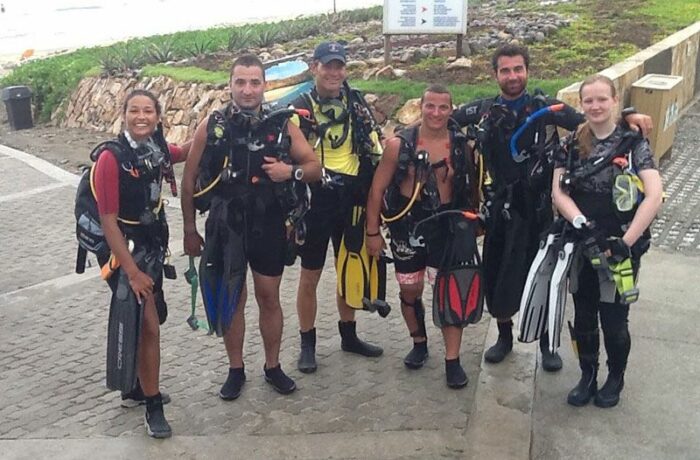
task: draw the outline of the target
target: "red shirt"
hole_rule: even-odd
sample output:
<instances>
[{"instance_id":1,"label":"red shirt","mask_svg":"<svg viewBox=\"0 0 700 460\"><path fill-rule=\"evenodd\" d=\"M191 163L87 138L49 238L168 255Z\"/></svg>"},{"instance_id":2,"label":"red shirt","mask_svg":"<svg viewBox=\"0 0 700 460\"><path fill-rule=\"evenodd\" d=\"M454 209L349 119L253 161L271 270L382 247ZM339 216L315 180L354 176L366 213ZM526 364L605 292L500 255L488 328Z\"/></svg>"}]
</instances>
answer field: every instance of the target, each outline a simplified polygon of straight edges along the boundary
<instances>
[{"instance_id":1,"label":"red shirt","mask_svg":"<svg viewBox=\"0 0 700 460\"><path fill-rule=\"evenodd\" d=\"M114 214L118 214L119 208L119 165L114 154L110 150L106 150L101 153L95 166L94 183L99 215ZM182 148L173 144L168 145L172 162L177 163L184 160Z\"/></svg>"}]
</instances>

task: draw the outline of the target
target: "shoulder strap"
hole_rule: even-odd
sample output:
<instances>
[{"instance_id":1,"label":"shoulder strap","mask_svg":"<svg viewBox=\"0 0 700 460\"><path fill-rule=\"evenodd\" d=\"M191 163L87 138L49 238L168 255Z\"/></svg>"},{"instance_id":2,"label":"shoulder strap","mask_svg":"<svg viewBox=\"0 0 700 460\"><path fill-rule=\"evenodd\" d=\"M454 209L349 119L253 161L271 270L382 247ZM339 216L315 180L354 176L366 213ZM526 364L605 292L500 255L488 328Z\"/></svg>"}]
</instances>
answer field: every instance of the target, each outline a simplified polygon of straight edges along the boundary
<instances>
[{"instance_id":1,"label":"shoulder strap","mask_svg":"<svg viewBox=\"0 0 700 460\"><path fill-rule=\"evenodd\" d=\"M399 161L401 161L402 154L407 154L408 156L405 160L409 159L411 155L415 153L417 143L418 139L418 130L419 126L412 126L414 127L405 128L395 134L401 141L401 144L399 150Z\"/></svg>"},{"instance_id":2,"label":"shoulder strap","mask_svg":"<svg viewBox=\"0 0 700 460\"><path fill-rule=\"evenodd\" d=\"M92 150L89 155L90 159L95 163L104 150L110 150L115 156L115 157L120 164L127 161L128 155L128 151L124 145L117 139L105 141L100 143L96 146Z\"/></svg>"},{"instance_id":3,"label":"shoulder strap","mask_svg":"<svg viewBox=\"0 0 700 460\"><path fill-rule=\"evenodd\" d=\"M310 92L305 92L292 101L292 105L296 108L306 109L309 113L311 119L299 116L299 127L302 132L304 137L308 139L311 133L314 132L314 127L316 123L314 108L314 103Z\"/></svg>"},{"instance_id":4,"label":"shoulder strap","mask_svg":"<svg viewBox=\"0 0 700 460\"><path fill-rule=\"evenodd\" d=\"M577 176L578 180L586 178L596 174L612 163L614 159L627 154L636 142L641 138L641 134L630 130L626 130L621 137L621 138L617 145L611 150L609 154L604 157L597 163L581 174Z\"/></svg>"}]
</instances>

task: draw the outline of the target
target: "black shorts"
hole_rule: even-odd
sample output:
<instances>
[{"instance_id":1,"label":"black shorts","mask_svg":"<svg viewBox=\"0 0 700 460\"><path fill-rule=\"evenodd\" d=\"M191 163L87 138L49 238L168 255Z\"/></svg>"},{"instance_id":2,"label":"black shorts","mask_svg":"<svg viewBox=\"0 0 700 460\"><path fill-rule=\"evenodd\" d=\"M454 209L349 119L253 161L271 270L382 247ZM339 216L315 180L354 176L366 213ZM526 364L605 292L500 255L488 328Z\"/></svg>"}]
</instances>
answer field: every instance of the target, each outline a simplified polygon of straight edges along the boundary
<instances>
[{"instance_id":1,"label":"black shorts","mask_svg":"<svg viewBox=\"0 0 700 460\"><path fill-rule=\"evenodd\" d=\"M352 207L357 203L356 182L353 176L341 175L344 185L330 188L322 188L319 183L312 186L311 207L305 217L307 232L305 243L298 248L298 253L301 258L302 267L309 270L318 270L323 268L325 262L329 239L333 244L334 255L337 257L345 228L349 224Z\"/></svg>"},{"instance_id":2,"label":"black shorts","mask_svg":"<svg viewBox=\"0 0 700 460\"><path fill-rule=\"evenodd\" d=\"M286 232L282 210L276 207L269 212L266 212L260 226L254 226L250 219L245 241L246 253L246 259L251 269L260 274L273 277L282 276L284 268L287 245Z\"/></svg>"},{"instance_id":3,"label":"black shorts","mask_svg":"<svg viewBox=\"0 0 700 460\"><path fill-rule=\"evenodd\" d=\"M438 220L420 226L414 237L423 245L413 246L410 240L410 232L418 218L412 222L403 219L389 225L391 240L390 245L396 273L409 274L423 270L427 267L439 267L443 256L447 235L443 233L440 226L435 224L440 221Z\"/></svg>"}]
</instances>

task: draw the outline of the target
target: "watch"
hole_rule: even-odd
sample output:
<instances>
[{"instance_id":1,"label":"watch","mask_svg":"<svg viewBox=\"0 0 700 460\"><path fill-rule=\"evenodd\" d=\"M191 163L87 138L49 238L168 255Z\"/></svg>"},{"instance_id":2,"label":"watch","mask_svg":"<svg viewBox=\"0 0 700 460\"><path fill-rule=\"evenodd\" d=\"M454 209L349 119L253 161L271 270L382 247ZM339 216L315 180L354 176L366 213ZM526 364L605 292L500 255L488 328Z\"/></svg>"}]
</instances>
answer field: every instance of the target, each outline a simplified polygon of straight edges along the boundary
<instances>
[{"instance_id":1,"label":"watch","mask_svg":"<svg viewBox=\"0 0 700 460\"><path fill-rule=\"evenodd\" d=\"M631 106L624 108L621 112L622 119L629 115L636 114L637 112L635 108L636 107Z\"/></svg>"},{"instance_id":2,"label":"watch","mask_svg":"<svg viewBox=\"0 0 700 460\"><path fill-rule=\"evenodd\" d=\"M573 227L577 229L581 229L587 222L586 216L582 215L577 215L572 219L572 223Z\"/></svg>"},{"instance_id":3,"label":"watch","mask_svg":"<svg viewBox=\"0 0 700 460\"><path fill-rule=\"evenodd\" d=\"M297 181L301 181L303 179L304 173L303 169L299 166L295 165L293 166L292 167L292 178Z\"/></svg>"}]
</instances>

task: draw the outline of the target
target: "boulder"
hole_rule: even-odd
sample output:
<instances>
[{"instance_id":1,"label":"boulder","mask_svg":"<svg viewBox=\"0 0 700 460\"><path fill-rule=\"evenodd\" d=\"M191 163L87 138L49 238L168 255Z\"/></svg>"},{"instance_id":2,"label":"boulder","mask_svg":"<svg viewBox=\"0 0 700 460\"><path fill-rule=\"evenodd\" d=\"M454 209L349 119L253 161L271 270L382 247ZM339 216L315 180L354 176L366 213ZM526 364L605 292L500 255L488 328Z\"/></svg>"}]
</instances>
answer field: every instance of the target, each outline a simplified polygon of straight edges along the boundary
<instances>
[{"instance_id":1,"label":"boulder","mask_svg":"<svg viewBox=\"0 0 700 460\"><path fill-rule=\"evenodd\" d=\"M378 68L374 67L375 68L369 68L364 71L362 76L363 80L368 80L377 74Z\"/></svg>"},{"instance_id":2,"label":"boulder","mask_svg":"<svg viewBox=\"0 0 700 460\"><path fill-rule=\"evenodd\" d=\"M285 57L287 54L285 50L281 48L274 48L270 53L273 59L279 59Z\"/></svg>"},{"instance_id":3,"label":"boulder","mask_svg":"<svg viewBox=\"0 0 700 460\"><path fill-rule=\"evenodd\" d=\"M401 109L397 112L397 119L400 123L404 125L408 125L414 123L420 119L420 98L408 100Z\"/></svg>"},{"instance_id":4,"label":"boulder","mask_svg":"<svg viewBox=\"0 0 700 460\"><path fill-rule=\"evenodd\" d=\"M400 96L393 94L385 94L377 98L372 104L376 118L378 123L382 124L388 120L400 105Z\"/></svg>"},{"instance_id":5,"label":"boulder","mask_svg":"<svg viewBox=\"0 0 700 460\"><path fill-rule=\"evenodd\" d=\"M453 62L447 65L446 69L448 70L463 69L467 69L471 68L473 64L471 59L464 57L460 57L462 58L457 59Z\"/></svg>"},{"instance_id":6,"label":"boulder","mask_svg":"<svg viewBox=\"0 0 700 460\"><path fill-rule=\"evenodd\" d=\"M176 144L180 144L184 143L187 139L188 133L188 126L174 126L167 132L167 138L168 142Z\"/></svg>"},{"instance_id":7,"label":"boulder","mask_svg":"<svg viewBox=\"0 0 700 460\"><path fill-rule=\"evenodd\" d=\"M387 65L377 71L374 75L375 79L381 79L379 78L390 79L395 79L394 69L391 65Z\"/></svg>"},{"instance_id":8,"label":"boulder","mask_svg":"<svg viewBox=\"0 0 700 460\"><path fill-rule=\"evenodd\" d=\"M346 63L346 69L349 70L363 70L367 68L368 67L368 63L364 61L360 60L351 60Z\"/></svg>"}]
</instances>

